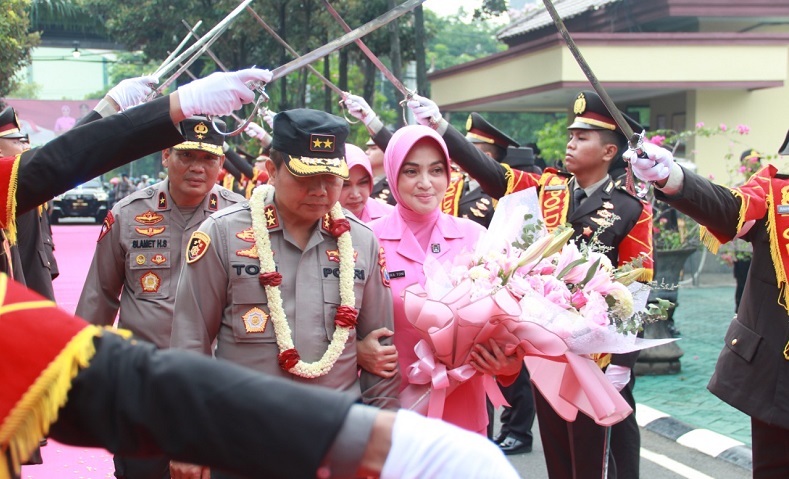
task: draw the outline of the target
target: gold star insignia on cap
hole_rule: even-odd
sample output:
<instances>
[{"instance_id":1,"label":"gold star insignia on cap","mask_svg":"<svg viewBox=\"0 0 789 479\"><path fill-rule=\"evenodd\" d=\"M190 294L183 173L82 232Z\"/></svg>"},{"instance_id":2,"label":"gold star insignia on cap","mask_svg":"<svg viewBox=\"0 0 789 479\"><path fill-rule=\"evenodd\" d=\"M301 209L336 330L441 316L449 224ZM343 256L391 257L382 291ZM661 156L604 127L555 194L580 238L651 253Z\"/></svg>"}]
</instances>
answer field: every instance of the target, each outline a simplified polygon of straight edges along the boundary
<instances>
[{"instance_id":1,"label":"gold star insignia on cap","mask_svg":"<svg viewBox=\"0 0 789 479\"><path fill-rule=\"evenodd\" d=\"M335 151L335 135L319 134L311 134L310 139L310 150L314 152L326 152L330 153Z\"/></svg>"}]
</instances>

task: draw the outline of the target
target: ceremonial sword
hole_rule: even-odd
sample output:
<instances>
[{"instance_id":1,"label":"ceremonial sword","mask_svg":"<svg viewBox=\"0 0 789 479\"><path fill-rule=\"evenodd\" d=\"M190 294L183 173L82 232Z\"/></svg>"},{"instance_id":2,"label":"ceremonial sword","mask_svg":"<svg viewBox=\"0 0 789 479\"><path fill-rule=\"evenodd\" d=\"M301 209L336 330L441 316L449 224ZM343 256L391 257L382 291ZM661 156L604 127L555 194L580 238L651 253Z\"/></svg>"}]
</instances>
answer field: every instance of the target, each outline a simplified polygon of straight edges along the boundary
<instances>
[{"instance_id":1,"label":"ceremonial sword","mask_svg":"<svg viewBox=\"0 0 789 479\"><path fill-rule=\"evenodd\" d=\"M621 113L586 61L569 33L551 0L542 0L545 6L568 47L585 75L618 126L628 140L629 148L635 151L639 156L643 156L643 132L634 132ZM626 188L629 193L635 194L634 179L631 166L628 164L626 178ZM638 192L638 197L644 197L648 190L648 186Z\"/></svg>"},{"instance_id":2,"label":"ceremonial sword","mask_svg":"<svg viewBox=\"0 0 789 479\"><path fill-rule=\"evenodd\" d=\"M414 92L406 88L402 82L397 78L365 44L360 38L353 41L377 68L407 100L413 96ZM333 7L328 0L323 0L329 13L333 16L346 32L350 32L351 28Z\"/></svg>"},{"instance_id":3,"label":"ceremonial sword","mask_svg":"<svg viewBox=\"0 0 789 479\"><path fill-rule=\"evenodd\" d=\"M288 43L277 34L275 30L266 23L253 8L248 6L247 9L264 29L279 43L294 57L297 58L300 56L298 52L291 47ZM328 87L342 98L345 94L342 90L333 83L310 64L305 66Z\"/></svg>"},{"instance_id":4,"label":"ceremonial sword","mask_svg":"<svg viewBox=\"0 0 789 479\"><path fill-rule=\"evenodd\" d=\"M231 12L200 39L193 44L183 52L169 62L161 66L153 75L158 79L162 76L168 73L178 66L178 69L166 80L154 90L147 100L151 99L162 92L168 86L209 48L229 26L235 19L238 15L252 0L244 0Z\"/></svg>"},{"instance_id":5,"label":"ceremonial sword","mask_svg":"<svg viewBox=\"0 0 789 479\"><path fill-rule=\"evenodd\" d=\"M427 0L408 0L382 15L334 40L310 52L272 70L272 81L298 70L326 56L386 24L412 10ZM228 136L234 136L240 133L248 124L259 107L261 102L268 98L265 89L265 82L254 81L248 82L248 86L260 94L254 106L252 115L237 130L224 134Z\"/></svg>"}]
</instances>

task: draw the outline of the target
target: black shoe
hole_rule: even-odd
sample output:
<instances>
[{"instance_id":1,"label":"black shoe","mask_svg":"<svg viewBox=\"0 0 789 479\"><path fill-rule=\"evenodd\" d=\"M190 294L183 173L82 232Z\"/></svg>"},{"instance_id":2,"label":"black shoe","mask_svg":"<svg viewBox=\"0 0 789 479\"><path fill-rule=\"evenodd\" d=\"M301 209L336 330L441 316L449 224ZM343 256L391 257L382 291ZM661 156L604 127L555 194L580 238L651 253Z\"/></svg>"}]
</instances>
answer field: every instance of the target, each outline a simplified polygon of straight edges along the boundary
<instances>
[{"instance_id":1,"label":"black shoe","mask_svg":"<svg viewBox=\"0 0 789 479\"><path fill-rule=\"evenodd\" d=\"M507 436L499 445L500 448L505 455L514 455L519 454L528 453L532 451L532 445L524 442L512 436Z\"/></svg>"},{"instance_id":2,"label":"black shoe","mask_svg":"<svg viewBox=\"0 0 789 479\"><path fill-rule=\"evenodd\" d=\"M501 432L493 438L491 439L496 445L500 445L507 437L507 433Z\"/></svg>"}]
</instances>

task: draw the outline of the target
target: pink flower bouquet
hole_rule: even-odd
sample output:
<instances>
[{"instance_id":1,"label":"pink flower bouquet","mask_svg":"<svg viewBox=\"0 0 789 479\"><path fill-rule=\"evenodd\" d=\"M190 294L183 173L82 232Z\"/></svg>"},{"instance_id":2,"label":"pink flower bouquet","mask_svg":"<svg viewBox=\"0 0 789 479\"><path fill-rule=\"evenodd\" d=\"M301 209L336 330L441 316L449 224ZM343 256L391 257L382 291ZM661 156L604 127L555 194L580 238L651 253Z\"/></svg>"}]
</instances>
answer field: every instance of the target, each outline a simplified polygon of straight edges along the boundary
<instances>
[{"instance_id":1,"label":"pink flower bouquet","mask_svg":"<svg viewBox=\"0 0 789 479\"><path fill-rule=\"evenodd\" d=\"M517 350L525 352L525 361L534 383L562 418L573 421L579 410L602 425L616 424L633 411L591 358L593 353L623 353L658 345L672 340L644 340L636 337L635 332L647 316L648 286L633 281L642 272L637 268L615 270L606 256L590 247L577 247L571 239L572 229L559 229L551 235L540 229L541 221L525 211L537 211L535 192L528 190L504 198L499 205L488 233L480 242L476 253L457 256L453 265L425 262L426 289L414 284L404 291L405 314L422 338L415 348L419 359L405 371L410 384L401 395L403 405L437 418L441 415L445 398L461 383L478 373L467 362L475 344L486 344L491 338L509 354ZM492 377L485 377L485 389L495 406L505 403ZM512 217L524 217L524 223L513 227Z\"/></svg>"}]
</instances>

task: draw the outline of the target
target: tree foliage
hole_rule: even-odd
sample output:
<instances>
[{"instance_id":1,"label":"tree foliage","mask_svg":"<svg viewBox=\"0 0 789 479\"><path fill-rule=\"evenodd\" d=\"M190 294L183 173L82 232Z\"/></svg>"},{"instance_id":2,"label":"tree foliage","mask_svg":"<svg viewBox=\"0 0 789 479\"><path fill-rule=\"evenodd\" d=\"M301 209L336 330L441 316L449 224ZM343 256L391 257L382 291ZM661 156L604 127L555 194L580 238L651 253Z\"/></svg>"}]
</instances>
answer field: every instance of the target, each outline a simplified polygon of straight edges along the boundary
<instances>
[{"instance_id":1,"label":"tree foliage","mask_svg":"<svg viewBox=\"0 0 789 479\"><path fill-rule=\"evenodd\" d=\"M29 64L31 48L38 44L40 36L37 32L29 32L29 16L27 11L29 0L0 0L0 10L4 13L0 17L0 68L4 73L0 78L0 98L7 96L15 87L17 82L12 73Z\"/></svg>"}]
</instances>

